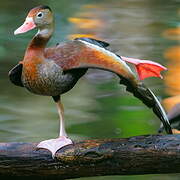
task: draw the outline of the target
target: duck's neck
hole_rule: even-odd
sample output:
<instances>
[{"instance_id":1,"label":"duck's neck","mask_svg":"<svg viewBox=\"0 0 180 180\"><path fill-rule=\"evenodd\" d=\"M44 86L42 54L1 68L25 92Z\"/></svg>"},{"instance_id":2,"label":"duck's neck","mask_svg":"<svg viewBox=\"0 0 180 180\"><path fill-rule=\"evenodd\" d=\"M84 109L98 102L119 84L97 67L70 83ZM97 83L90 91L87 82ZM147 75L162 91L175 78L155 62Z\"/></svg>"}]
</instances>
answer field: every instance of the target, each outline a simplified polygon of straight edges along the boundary
<instances>
[{"instance_id":1,"label":"duck's neck","mask_svg":"<svg viewBox=\"0 0 180 180\"><path fill-rule=\"evenodd\" d=\"M43 56L45 47L46 47L47 42L48 42L52 35L54 30L54 26L52 25L47 25L46 27L40 28L39 29L37 33L33 38L27 48L25 55L25 60L27 56L29 60L29 57L38 56Z\"/></svg>"}]
</instances>

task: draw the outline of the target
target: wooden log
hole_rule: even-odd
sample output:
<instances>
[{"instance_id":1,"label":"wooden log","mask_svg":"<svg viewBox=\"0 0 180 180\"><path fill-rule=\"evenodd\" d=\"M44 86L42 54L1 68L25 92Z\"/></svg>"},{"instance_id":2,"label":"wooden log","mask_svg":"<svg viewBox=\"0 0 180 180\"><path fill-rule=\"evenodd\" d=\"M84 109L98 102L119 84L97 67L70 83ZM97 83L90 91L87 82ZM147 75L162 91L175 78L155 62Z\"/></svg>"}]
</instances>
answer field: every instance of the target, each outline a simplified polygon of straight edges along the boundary
<instances>
[{"instance_id":1,"label":"wooden log","mask_svg":"<svg viewBox=\"0 0 180 180\"><path fill-rule=\"evenodd\" d=\"M9 176L14 179L16 177L37 177L38 179L45 178L63 179L92 176L115 175L130 175L170 173L180 173L180 135L148 135L146 136L141 136L117 139L108 139L86 140L81 142L77 142L73 145L70 145L63 148L56 153L56 158L52 159L50 152L44 149L36 150L37 143L0 143L0 178Z\"/></svg>"}]
</instances>

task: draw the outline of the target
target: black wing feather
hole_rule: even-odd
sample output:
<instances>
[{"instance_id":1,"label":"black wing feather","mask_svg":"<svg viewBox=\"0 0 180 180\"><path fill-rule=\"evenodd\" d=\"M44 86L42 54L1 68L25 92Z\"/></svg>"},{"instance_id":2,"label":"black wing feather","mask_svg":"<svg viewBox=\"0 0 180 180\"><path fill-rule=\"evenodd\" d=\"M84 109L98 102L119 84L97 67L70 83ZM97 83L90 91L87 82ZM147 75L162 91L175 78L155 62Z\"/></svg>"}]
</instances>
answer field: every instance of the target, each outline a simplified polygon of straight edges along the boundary
<instances>
[{"instance_id":1,"label":"black wing feather","mask_svg":"<svg viewBox=\"0 0 180 180\"><path fill-rule=\"evenodd\" d=\"M91 43L92 44L97 45L97 46L105 48L106 49L109 45L110 47L110 44L104 41L97 40L92 38L76 38L73 40L80 40ZM116 54L115 55L117 56L122 60L121 56Z\"/></svg>"},{"instance_id":2,"label":"black wing feather","mask_svg":"<svg viewBox=\"0 0 180 180\"><path fill-rule=\"evenodd\" d=\"M10 70L8 76L9 74L9 78L12 83L18 86L24 87L24 86L21 80L22 71L23 65L21 64L17 64L14 68Z\"/></svg>"},{"instance_id":3,"label":"black wing feather","mask_svg":"<svg viewBox=\"0 0 180 180\"><path fill-rule=\"evenodd\" d=\"M95 45L97 45L104 48L108 47L110 44L106 42L98 40L91 38L76 38L73 40L80 40L85 41L91 43Z\"/></svg>"}]
</instances>

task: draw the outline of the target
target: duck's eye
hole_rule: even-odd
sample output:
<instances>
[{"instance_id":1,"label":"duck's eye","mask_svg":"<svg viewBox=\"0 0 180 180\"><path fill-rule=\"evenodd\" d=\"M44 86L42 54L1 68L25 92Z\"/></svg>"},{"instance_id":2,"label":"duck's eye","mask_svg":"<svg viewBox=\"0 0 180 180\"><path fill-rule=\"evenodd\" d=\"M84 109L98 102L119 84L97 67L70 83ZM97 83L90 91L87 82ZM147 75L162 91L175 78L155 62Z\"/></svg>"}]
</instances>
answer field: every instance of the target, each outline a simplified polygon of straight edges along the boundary
<instances>
[{"instance_id":1,"label":"duck's eye","mask_svg":"<svg viewBox=\"0 0 180 180\"><path fill-rule=\"evenodd\" d=\"M37 17L41 18L43 15L42 11L41 13L40 11L37 15Z\"/></svg>"}]
</instances>

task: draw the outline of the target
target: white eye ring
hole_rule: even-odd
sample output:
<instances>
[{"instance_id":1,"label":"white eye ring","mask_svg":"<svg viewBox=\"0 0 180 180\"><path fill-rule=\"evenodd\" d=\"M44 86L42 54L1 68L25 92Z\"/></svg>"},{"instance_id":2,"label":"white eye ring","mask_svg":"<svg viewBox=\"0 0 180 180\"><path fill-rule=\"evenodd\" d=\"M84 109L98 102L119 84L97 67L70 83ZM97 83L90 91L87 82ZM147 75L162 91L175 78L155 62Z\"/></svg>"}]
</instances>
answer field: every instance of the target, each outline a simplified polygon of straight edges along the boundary
<instances>
[{"instance_id":1,"label":"white eye ring","mask_svg":"<svg viewBox=\"0 0 180 180\"><path fill-rule=\"evenodd\" d=\"M40 11L37 15L38 18L42 18L43 17L43 13L41 12Z\"/></svg>"}]
</instances>

